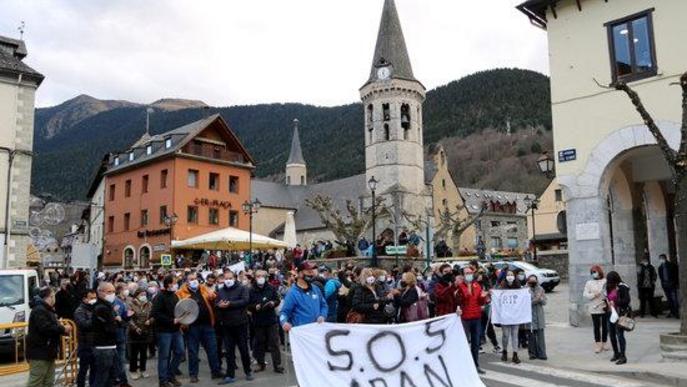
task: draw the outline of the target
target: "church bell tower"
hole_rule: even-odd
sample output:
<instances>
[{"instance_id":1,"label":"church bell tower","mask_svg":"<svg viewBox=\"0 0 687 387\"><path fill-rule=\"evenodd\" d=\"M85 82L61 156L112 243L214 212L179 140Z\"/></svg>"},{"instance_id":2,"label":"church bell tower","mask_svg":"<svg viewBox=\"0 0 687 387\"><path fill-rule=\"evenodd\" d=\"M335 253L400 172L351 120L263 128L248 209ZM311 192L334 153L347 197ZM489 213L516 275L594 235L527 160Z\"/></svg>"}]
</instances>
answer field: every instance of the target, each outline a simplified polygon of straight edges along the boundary
<instances>
[{"instance_id":1,"label":"church bell tower","mask_svg":"<svg viewBox=\"0 0 687 387\"><path fill-rule=\"evenodd\" d=\"M421 194L425 189L424 172L422 108L425 97L425 87L414 77L401 26L394 0L385 0L369 80L359 89L365 112L365 143L366 177L368 181L373 175L378 182L378 191L382 194L391 187L396 186L411 194Z\"/></svg>"}]
</instances>

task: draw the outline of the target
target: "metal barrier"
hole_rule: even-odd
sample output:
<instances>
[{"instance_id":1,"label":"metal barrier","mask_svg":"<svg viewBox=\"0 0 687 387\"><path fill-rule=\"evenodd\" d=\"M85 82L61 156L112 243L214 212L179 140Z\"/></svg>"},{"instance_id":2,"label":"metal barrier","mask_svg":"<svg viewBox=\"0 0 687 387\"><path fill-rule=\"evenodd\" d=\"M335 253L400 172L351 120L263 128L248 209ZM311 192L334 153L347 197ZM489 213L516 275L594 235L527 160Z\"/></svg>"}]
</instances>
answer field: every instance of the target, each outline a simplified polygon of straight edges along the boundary
<instances>
[{"instance_id":1,"label":"metal barrier","mask_svg":"<svg viewBox=\"0 0 687 387\"><path fill-rule=\"evenodd\" d=\"M70 334L61 337L60 348L56 362L56 377L55 381L56 385L70 386L75 384L78 371L77 343L76 332L77 328L74 321L66 319L59 319L60 323L71 327ZM28 329L28 323L24 322L0 324L0 331L8 331L14 342L14 362L10 364L0 365L0 377L28 371L30 366L25 357L26 344L26 337Z\"/></svg>"}]
</instances>

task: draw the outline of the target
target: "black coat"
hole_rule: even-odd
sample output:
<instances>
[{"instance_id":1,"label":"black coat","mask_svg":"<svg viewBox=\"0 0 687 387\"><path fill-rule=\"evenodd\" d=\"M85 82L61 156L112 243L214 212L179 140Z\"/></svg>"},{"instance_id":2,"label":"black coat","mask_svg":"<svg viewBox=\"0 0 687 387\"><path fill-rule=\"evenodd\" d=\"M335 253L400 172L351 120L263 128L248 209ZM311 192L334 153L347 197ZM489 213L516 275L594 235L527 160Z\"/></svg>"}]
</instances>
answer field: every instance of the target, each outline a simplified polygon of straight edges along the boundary
<instances>
[{"instance_id":1,"label":"black coat","mask_svg":"<svg viewBox=\"0 0 687 387\"><path fill-rule=\"evenodd\" d=\"M28 327L29 331L26 340L26 358L30 360L45 360L50 361L57 358L60 340L61 336L66 334L66 330L58 321L57 316L53 308L41 301L31 310Z\"/></svg>"},{"instance_id":2,"label":"black coat","mask_svg":"<svg viewBox=\"0 0 687 387\"><path fill-rule=\"evenodd\" d=\"M230 305L224 309L217 306L217 322L222 326L236 326L248 323L247 307L249 306L250 298L249 289L241 284L237 283L229 289L226 285L219 290L216 300L216 306L221 301L229 301Z\"/></svg>"},{"instance_id":3,"label":"black coat","mask_svg":"<svg viewBox=\"0 0 687 387\"><path fill-rule=\"evenodd\" d=\"M96 347L115 346L117 342L117 329L120 325L115 319L116 313L113 304L99 298L93 309L92 327L93 331L93 346Z\"/></svg>"},{"instance_id":4,"label":"black coat","mask_svg":"<svg viewBox=\"0 0 687 387\"><path fill-rule=\"evenodd\" d=\"M77 334L78 344L80 348L89 348L93 346L93 338L94 334L93 329L93 319L94 305L92 305L81 303L74 313L74 321L77 327Z\"/></svg>"},{"instance_id":5,"label":"black coat","mask_svg":"<svg viewBox=\"0 0 687 387\"><path fill-rule=\"evenodd\" d=\"M661 281L662 287L668 289L679 288L679 269L677 263L667 261L667 262L661 264L658 269L658 275Z\"/></svg>"},{"instance_id":6,"label":"black coat","mask_svg":"<svg viewBox=\"0 0 687 387\"><path fill-rule=\"evenodd\" d=\"M643 289L641 288L651 289L655 288L655 284L657 279L657 274L655 269L653 265L649 264L647 265L641 265L638 274L638 288ZM645 287L644 284L645 279L648 279L651 285L649 287Z\"/></svg>"},{"instance_id":7,"label":"black coat","mask_svg":"<svg viewBox=\"0 0 687 387\"><path fill-rule=\"evenodd\" d=\"M174 324L174 310L176 305L179 300L177 295L174 292L163 290L152 301L153 304L152 308L151 315L155 323L155 327L158 332L171 333L179 331L180 327L179 324Z\"/></svg>"},{"instance_id":8,"label":"black coat","mask_svg":"<svg viewBox=\"0 0 687 387\"><path fill-rule=\"evenodd\" d=\"M249 309L253 316L253 321L255 326L270 326L278 323L278 318L274 309L280 304L281 300L279 294L275 288L266 283L261 287L255 284L250 290L250 302ZM259 311L256 309L257 305L261 306ZM273 301L273 305L268 304Z\"/></svg>"},{"instance_id":9,"label":"black coat","mask_svg":"<svg viewBox=\"0 0 687 387\"><path fill-rule=\"evenodd\" d=\"M353 292L352 301L352 310L359 313L363 314L365 318L363 322L373 324L381 324L386 323L387 319L384 310L385 299L381 296L381 292L377 290L374 294L367 286L357 286ZM378 308L374 310L374 304L378 304Z\"/></svg>"},{"instance_id":10,"label":"black coat","mask_svg":"<svg viewBox=\"0 0 687 387\"><path fill-rule=\"evenodd\" d=\"M74 318L74 312L78 305L79 304L78 297L76 294L76 290L71 284L68 285L66 290L61 289L56 292L55 297L55 310L59 318L72 319Z\"/></svg>"}]
</instances>

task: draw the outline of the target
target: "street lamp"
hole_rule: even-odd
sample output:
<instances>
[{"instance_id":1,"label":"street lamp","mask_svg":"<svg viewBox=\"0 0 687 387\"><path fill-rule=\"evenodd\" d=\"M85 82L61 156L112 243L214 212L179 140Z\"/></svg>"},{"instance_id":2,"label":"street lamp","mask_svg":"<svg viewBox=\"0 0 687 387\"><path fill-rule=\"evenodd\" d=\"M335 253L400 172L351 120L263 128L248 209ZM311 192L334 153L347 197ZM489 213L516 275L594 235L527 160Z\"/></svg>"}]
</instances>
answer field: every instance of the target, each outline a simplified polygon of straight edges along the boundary
<instances>
[{"instance_id":1,"label":"street lamp","mask_svg":"<svg viewBox=\"0 0 687 387\"><path fill-rule=\"evenodd\" d=\"M532 239L533 249L533 261L537 261L537 255L536 234L535 211L537 209L540 202L536 197L532 197L526 196L524 200L526 207L527 205L526 214L530 209L532 212L532 223L533 235Z\"/></svg>"},{"instance_id":2,"label":"street lamp","mask_svg":"<svg viewBox=\"0 0 687 387\"><path fill-rule=\"evenodd\" d=\"M376 228L376 190L378 182L373 175L368 182L368 188L370 189L372 197L372 237L373 247L371 263L371 267L377 267L377 261Z\"/></svg>"},{"instance_id":3,"label":"street lamp","mask_svg":"<svg viewBox=\"0 0 687 387\"><path fill-rule=\"evenodd\" d=\"M251 201L247 201L242 204L242 209L245 215L249 215L249 258L252 262L252 244L253 222L253 214L257 213L262 203L256 198L255 200Z\"/></svg>"},{"instance_id":4,"label":"street lamp","mask_svg":"<svg viewBox=\"0 0 687 387\"><path fill-rule=\"evenodd\" d=\"M175 224L176 224L178 220L178 216L174 213L170 214L172 215L165 214L163 220L166 226L169 227L170 231L170 243L169 250L171 254L172 252L172 242L174 239L173 228Z\"/></svg>"},{"instance_id":5,"label":"street lamp","mask_svg":"<svg viewBox=\"0 0 687 387\"><path fill-rule=\"evenodd\" d=\"M537 160L537 165L541 173L543 173L546 177L550 178L554 177L554 173L555 163L553 159L548 153L549 152L544 152Z\"/></svg>"}]
</instances>

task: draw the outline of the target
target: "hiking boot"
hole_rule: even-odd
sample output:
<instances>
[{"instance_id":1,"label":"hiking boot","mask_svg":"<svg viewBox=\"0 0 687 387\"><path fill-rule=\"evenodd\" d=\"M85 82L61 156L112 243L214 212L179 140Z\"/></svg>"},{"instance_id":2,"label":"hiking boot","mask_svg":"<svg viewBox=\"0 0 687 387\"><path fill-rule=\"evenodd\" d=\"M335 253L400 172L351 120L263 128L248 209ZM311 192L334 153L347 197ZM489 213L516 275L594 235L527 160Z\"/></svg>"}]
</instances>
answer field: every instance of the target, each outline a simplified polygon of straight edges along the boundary
<instances>
[{"instance_id":1,"label":"hiking boot","mask_svg":"<svg viewBox=\"0 0 687 387\"><path fill-rule=\"evenodd\" d=\"M616 363L618 365L622 365L627 363L627 360L624 354L620 356L620 357Z\"/></svg>"},{"instance_id":2,"label":"hiking boot","mask_svg":"<svg viewBox=\"0 0 687 387\"><path fill-rule=\"evenodd\" d=\"M514 352L512 358L512 362L515 364L519 364L522 362L519 360L518 353L516 352Z\"/></svg>"},{"instance_id":3,"label":"hiking boot","mask_svg":"<svg viewBox=\"0 0 687 387\"><path fill-rule=\"evenodd\" d=\"M501 361L506 362L508 361L508 355L506 350L505 350L503 351L502 352Z\"/></svg>"}]
</instances>

